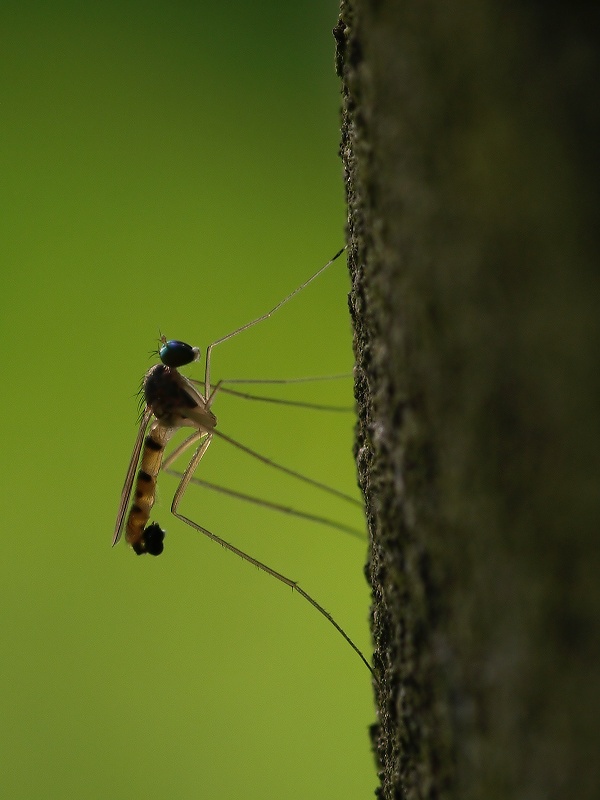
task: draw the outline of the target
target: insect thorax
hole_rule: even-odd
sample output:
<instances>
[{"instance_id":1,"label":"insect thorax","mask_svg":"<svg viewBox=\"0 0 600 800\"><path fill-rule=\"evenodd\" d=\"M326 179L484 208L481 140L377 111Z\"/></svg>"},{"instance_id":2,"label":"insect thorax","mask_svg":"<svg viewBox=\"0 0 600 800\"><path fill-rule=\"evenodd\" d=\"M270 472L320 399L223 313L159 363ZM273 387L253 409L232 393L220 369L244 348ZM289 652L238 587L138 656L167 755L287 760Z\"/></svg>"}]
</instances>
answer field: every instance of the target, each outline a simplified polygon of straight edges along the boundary
<instances>
[{"instance_id":1,"label":"insect thorax","mask_svg":"<svg viewBox=\"0 0 600 800\"><path fill-rule=\"evenodd\" d=\"M146 374L143 383L143 389L146 402L151 409L155 417L164 424L176 426L182 424L181 419L186 417L186 411L197 408L199 402L185 390L184 380L175 368L170 368L162 364L154 365Z\"/></svg>"}]
</instances>

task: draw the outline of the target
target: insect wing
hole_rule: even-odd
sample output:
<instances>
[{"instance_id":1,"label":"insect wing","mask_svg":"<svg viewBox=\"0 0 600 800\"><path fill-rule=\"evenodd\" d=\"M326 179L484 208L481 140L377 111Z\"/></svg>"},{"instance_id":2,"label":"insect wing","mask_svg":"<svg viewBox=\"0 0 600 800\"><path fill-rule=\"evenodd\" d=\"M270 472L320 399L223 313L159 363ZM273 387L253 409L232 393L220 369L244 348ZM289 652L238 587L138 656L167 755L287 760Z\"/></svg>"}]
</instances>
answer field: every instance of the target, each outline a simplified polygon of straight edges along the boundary
<instances>
[{"instance_id":1,"label":"insect wing","mask_svg":"<svg viewBox=\"0 0 600 800\"><path fill-rule=\"evenodd\" d=\"M147 407L142 416L138 433L130 461L123 488L113 536L112 546L116 545L121 537L123 525L132 489L135 473L139 460L146 432L152 413L151 409Z\"/></svg>"}]
</instances>

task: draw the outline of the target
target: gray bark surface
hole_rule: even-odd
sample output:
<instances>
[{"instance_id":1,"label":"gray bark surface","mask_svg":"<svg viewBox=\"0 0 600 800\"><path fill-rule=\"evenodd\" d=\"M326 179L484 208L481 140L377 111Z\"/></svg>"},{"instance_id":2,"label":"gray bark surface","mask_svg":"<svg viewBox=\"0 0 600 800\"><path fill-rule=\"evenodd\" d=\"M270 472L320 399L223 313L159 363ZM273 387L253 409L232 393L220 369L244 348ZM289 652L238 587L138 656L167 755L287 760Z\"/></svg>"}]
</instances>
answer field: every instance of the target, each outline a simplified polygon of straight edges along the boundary
<instances>
[{"instance_id":1,"label":"gray bark surface","mask_svg":"<svg viewBox=\"0 0 600 800\"><path fill-rule=\"evenodd\" d=\"M490 2L448 4L383 0L343 0L336 36L337 64L344 92L342 148L348 199L349 258L353 282L350 304L355 330L359 418L357 456L372 542L367 574L372 587L378 721L371 732L381 772L381 798L596 798L600 796L600 545L600 289L598 209L600 189L599 12L593 4Z\"/></svg>"}]
</instances>

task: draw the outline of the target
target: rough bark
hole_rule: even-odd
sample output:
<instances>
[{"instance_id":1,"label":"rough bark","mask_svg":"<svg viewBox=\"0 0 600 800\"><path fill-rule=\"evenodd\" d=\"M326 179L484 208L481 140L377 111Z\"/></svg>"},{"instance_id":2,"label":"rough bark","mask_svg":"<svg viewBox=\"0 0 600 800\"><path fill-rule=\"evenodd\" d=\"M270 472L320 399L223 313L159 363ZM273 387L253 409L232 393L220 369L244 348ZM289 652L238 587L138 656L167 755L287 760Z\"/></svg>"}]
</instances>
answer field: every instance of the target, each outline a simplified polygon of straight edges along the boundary
<instances>
[{"instance_id":1,"label":"rough bark","mask_svg":"<svg viewBox=\"0 0 600 800\"><path fill-rule=\"evenodd\" d=\"M599 181L600 103L598 99L599 11L587 3L469 2L454 4L384 0L344 0L335 34L344 98L342 152L346 180L359 417L357 456L372 540L367 574L373 589L374 662L380 678L373 740L380 769L382 798L593 798L600 792L598 713L600 706L600 377Z\"/></svg>"}]
</instances>

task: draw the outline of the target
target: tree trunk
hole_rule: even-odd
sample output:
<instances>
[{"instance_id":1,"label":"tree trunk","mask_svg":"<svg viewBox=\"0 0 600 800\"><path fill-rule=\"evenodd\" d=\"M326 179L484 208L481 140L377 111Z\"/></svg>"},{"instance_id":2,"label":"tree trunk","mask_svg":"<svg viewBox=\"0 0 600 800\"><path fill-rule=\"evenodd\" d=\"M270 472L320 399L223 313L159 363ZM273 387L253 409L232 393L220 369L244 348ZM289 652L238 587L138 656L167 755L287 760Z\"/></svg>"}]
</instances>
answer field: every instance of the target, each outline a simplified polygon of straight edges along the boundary
<instances>
[{"instance_id":1,"label":"tree trunk","mask_svg":"<svg viewBox=\"0 0 600 800\"><path fill-rule=\"evenodd\" d=\"M600 790L600 634L600 389L599 164L599 8L589 3L479 2L451 4L395 0L344 0L335 32L344 97L342 152L346 178L359 415L357 457L372 539L367 575L372 585L378 720L372 731L381 777L380 798L596 798Z\"/></svg>"}]
</instances>

